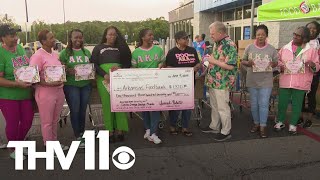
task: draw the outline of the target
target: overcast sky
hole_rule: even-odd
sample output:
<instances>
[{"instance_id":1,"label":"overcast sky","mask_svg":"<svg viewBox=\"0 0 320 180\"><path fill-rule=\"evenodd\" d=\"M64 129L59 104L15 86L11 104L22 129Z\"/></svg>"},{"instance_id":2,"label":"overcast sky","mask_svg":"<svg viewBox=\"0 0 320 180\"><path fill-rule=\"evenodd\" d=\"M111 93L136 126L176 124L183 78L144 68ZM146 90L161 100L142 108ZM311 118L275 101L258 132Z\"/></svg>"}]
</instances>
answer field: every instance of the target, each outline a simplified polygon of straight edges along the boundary
<instances>
[{"instance_id":1,"label":"overcast sky","mask_svg":"<svg viewBox=\"0 0 320 180\"><path fill-rule=\"evenodd\" d=\"M163 16L168 20L168 12L178 7L180 0L65 0L65 7L66 21L79 21L77 22L94 20L109 21L134 21ZM63 23L63 0L27 0L29 19L29 23L39 19L47 22L48 23ZM0 15L8 14L9 16L14 18L16 23L26 22L25 4L25 0L0 0Z\"/></svg>"}]
</instances>

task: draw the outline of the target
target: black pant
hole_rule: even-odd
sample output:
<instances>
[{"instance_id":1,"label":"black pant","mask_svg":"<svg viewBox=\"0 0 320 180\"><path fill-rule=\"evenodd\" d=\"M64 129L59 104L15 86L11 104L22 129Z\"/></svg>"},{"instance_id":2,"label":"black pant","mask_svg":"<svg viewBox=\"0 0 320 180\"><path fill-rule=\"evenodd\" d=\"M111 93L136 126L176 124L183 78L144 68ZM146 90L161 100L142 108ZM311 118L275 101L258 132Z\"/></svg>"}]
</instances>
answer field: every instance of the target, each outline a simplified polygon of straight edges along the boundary
<instances>
[{"instance_id":1,"label":"black pant","mask_svg":"<svg viewBox=\"0 0 320 180\"><path fill-rule=\"evenodd\" d=\"M315 76L313 76L313 78L311 86L311 91L307 94L308 100L308 108L305 108L305 99L304 99L302 108L302 112L306 112L315 113L316 107L316 95L319 83L319 76L317 75Z\"/></svg>"}]
</instances>

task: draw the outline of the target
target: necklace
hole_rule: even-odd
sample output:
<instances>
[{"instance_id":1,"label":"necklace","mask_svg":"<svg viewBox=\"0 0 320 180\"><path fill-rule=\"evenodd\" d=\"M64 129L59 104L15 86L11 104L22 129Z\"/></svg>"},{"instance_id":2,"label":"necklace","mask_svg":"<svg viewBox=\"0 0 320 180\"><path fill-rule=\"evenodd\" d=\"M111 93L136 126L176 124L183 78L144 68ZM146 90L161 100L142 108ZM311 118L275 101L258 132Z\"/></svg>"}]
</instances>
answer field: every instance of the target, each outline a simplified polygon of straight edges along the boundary
<instances>
[{"instance_id":1,"label":"necklace","mask_svg":"<svg viewBox=\"0 0 320 180\"><path fill-rule=\"evenodd\" d=\"M7 46L8 45L3 44L2 47L6 50L13 54L17 55L17 47L16 46L12 49Z\"/></svg>"}]
</instances>

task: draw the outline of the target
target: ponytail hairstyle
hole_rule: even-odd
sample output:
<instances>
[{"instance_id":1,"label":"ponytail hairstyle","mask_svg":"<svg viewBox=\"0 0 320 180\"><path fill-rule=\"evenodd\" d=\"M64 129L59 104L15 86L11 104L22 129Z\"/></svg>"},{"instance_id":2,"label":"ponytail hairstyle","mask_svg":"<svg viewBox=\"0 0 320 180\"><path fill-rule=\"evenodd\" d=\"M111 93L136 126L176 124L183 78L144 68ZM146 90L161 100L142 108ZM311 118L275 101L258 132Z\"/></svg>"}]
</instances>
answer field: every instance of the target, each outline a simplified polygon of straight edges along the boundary
<instances>
[{"instance_id":1,"label":"ponytail hairstyle","mask_svg":"<svg viewBox=\"0 0 320 180\"><path fill-rule=\"evenodd\" d=\"M151 29L147 28L143 29L139 32L139 42L137 46L137 47L141 47L143 45L143 41L142 38L146 35L148 31L153 31Z\"/></svg>"},{"instance_id":2,"label":"ponytail hairstyle","mask_svg":"<svg viewBox=\"0 0 320 180\"><path fill-rule=\"evenodd\" d=\"M201 34L201 37L204 42L205 40L206 34Z\"/></svg>"},{"instance_id":3,"label":"ponytail hairstyle","mask_svg":"<svg viewBox=\"0 0 320 180\"><path fill-rule=\"evenodd\" d=\"M119 49L120 55L120 63L122 68L130 68L131 66L131 61L132 57L130 48L129 47L124 38L119 30L119 29L114 26L108 26L104 31L100 44L103 44L107 42L106 36L108 31L111 29L113 29L116 31L117 35L115 42L114 47Z\"/></svg>"},{"instance_id":4,"label":"ponytail hairstyle","mask_svg":"<svg viewBox=\"0 0 320 180\"><path fill-rule=\"evenodd\" d=\"M82 34L83 37L83 32L79 29L72 29L68 36L68 44L66 50L66 52L69 57L72 56L73 56L73 46L71 38L72 38L72 33L74 32L78 32ZM84 50L84 45L82 42L81 47L81 49L86 56L85 48Z\"/></svg>"}]
</instances>

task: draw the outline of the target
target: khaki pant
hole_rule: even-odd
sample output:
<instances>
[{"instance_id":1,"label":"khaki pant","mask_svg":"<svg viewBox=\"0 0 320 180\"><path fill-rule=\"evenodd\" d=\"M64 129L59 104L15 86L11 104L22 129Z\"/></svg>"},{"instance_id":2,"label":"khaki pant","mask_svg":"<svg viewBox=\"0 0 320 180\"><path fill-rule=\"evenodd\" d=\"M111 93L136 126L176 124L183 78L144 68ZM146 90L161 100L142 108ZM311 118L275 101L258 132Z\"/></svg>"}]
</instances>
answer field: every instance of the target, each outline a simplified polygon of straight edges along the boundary
<instances>
[{"instance_id":1,"label":"khaki pant","mask_svg":"<svg viewBox=\"0 0 320 180\"><path fill-rule=\"evenodd\" d=\"M229 103L229 91L227 90L222 90L209 88L210 100L211 110L212 108L211 115L211 122L209 126L212 130L220 131L220 127L221 129L221 134L226 135L230 134L231 126L231 113Z\"/></svg>"}]
</instances>

